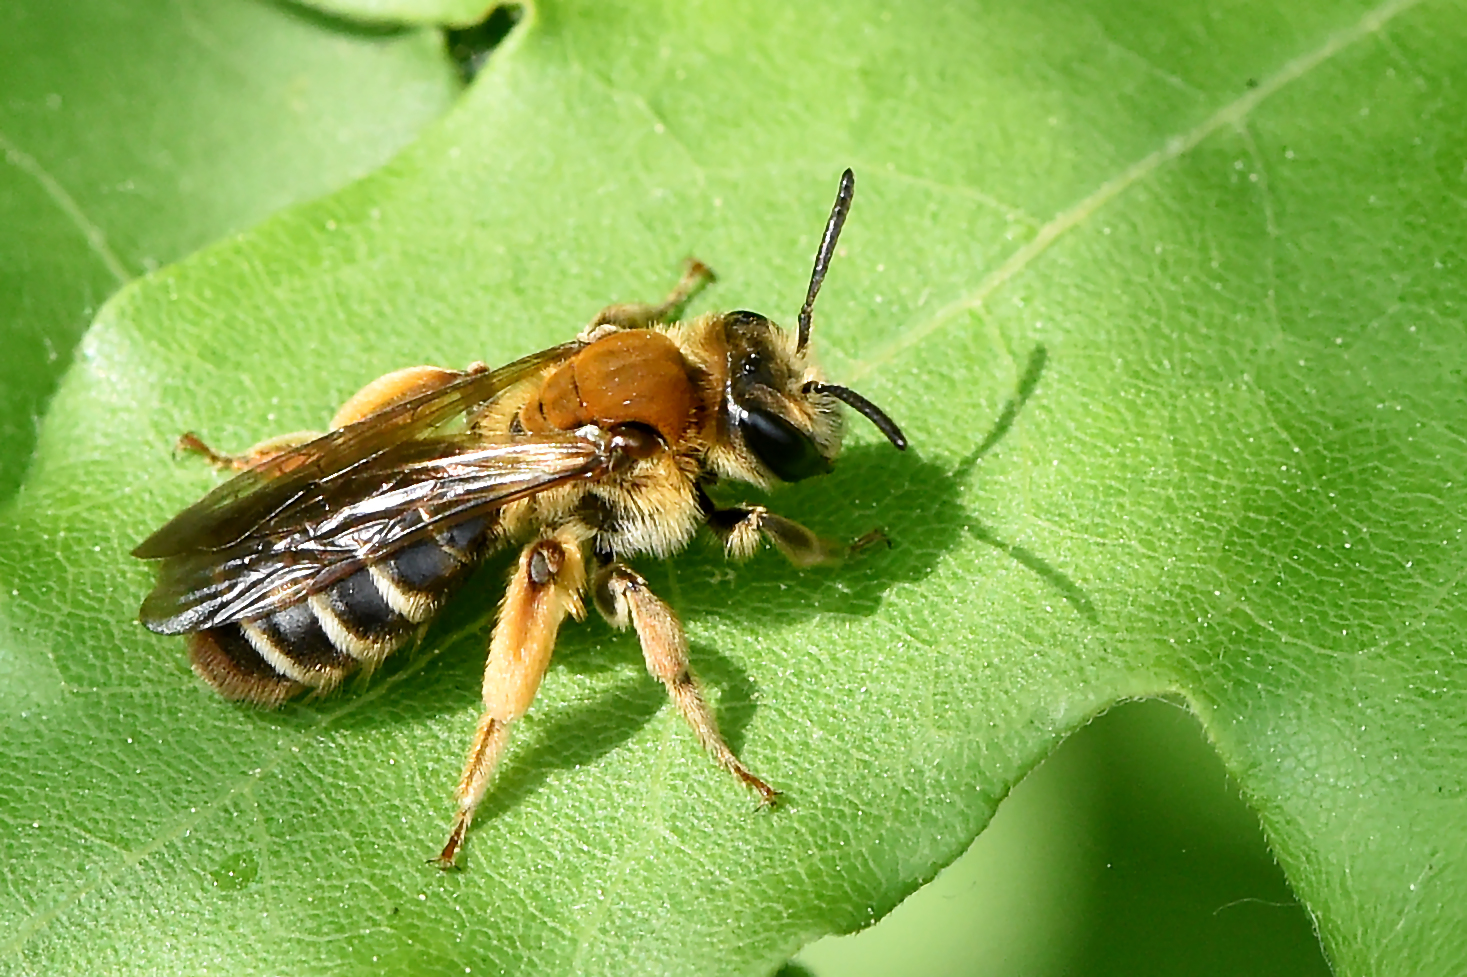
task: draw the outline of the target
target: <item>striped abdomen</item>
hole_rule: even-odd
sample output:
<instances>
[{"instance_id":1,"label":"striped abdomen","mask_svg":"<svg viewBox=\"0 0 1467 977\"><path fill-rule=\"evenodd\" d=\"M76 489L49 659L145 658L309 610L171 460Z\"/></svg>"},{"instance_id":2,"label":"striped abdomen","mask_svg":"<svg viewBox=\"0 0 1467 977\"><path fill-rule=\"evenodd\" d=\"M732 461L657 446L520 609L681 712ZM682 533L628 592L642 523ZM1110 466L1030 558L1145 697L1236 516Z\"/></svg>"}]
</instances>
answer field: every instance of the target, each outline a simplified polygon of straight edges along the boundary
<instances>
[{"instance_id":1,"label":"striped abdomen","mask_svg":"<svg viewBox=\"0 0 1467 977\"><path fill-rule=\"evenodd\" d=\"M475 566L490 536L489 519L479 518L456 525L440 535L415 542L298 603L263 617L238 621L190 634L188 643L193 670L228 698L273 707L304 691L328 692L359 667L370 670L421 630Z\"/></svg>"}]
</instances>

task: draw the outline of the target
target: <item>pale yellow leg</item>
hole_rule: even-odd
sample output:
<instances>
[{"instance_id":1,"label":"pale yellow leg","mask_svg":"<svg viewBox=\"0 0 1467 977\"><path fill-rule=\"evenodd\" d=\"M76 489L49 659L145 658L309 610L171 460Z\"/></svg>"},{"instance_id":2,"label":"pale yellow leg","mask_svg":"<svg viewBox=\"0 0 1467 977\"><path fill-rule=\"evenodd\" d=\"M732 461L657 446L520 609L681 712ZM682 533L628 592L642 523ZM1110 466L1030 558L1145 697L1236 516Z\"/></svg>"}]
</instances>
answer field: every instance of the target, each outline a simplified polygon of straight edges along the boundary
<instances>
[{"instance_id":1,"label":"pale yellow leg","mask_svg":"<svg viewBox=\"0 0 1467 977\"><path fill-rule=\"evenodd\" d=\"M604 307L578 337L583 342L590 342L608 333L626 329L646 329L658 324L672 321L692 296L716 277L710 268L697 259L688 259L682 278L661 304L638 303L618 304Z\"/></svg>"},{"instance_id":2,"label":"pale yellow leg","mask_svg":"<svg viewBox=\"0 0 1467 977\"><path fill-rule=\"evenodd\" d=\"M495 768L507 744L510 724L527 712L547 669L559 626L568 613L579 619L585 614L580 596L585 584L584 562L578 541L566 534L528 544L523 550L509 584L491 640L483 685L483 712L455 795L458 809L448 841L434 862L442 869L452 868L475 812L485 794Z\"/></svg>"},{"instance_id":3,"label":"pale yellow leg","mask_svg":"<svg viewBox=\"0 0 1467 977\"><path fill-rule=\"evenodd\" d=\"M177 449L201 455L215 468L241 471L252 467L320 436L319 432L301 431L269 438L238 454L227 454L216 451L191 432L186 432L177 440Z\"/></svg>"},{"instance_id":4,"label":"pale yellow leg","mask_svg":"<svg viewBox=\"0 0 1467 977\"><path fill-rule=\"evenodd\" d=\"M424 364L397 370L377 378L366 385L344 403L333 418L331 424L332 431L352 424L382 410L450 384L464 377L467 373ZM472 366L468 372L481 372L482 366L477 371Z\"/></svg>"},{"instance_id":5,"label":"pale yellow leg","mask_svg":"<svg viewBox=\"0 0 1467 977\"><path fill-rule=\"evenodd\" d=\"M649 589L644 579L624 565L611 564L598 572L593 589L598 610L615 628L633 627L638 635L649 672L664 683L670 696L704 748L716 762L760 794L764 803L772 805L779 799L780 793L748 769L731 751L719 732L714 717L690 671L686 636L673 611Z\"/></svg>"},{"instance_id":6,"label":"pale yellow leg","mask_svg":"<svg viewBox=\"0 0 1467 977\"><path fill-rule=\"evenodd\" d=\"M475 364L466 371L455 371L433 366L414 366L389 373L370 382L350 398L337 412L331 423L331 429L335 430L364 419L379 411L440 388L473 372L483 372L483 364ZM240 471L254 466L321 436L319 431L298 431L265 439L240 454L228 454L216 451L191 432L184 433L177 442L178 449L202 455L216 468Z\"/></svg>"}]
</instances>

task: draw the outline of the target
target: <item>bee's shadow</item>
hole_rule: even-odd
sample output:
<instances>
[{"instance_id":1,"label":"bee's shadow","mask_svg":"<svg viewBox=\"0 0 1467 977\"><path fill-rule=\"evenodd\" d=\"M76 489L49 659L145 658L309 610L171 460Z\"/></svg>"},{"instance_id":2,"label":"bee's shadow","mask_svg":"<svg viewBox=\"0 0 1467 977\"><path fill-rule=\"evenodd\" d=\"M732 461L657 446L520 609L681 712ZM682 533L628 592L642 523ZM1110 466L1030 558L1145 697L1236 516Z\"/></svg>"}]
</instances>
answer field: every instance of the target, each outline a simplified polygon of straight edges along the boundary
<instances>
[{"instance_id":1,"label":"bee's shadow","mask_svg":"<svg viewBox=\"0 0 1467 977\"><path fill-rule=\"evenodd\" d=\"M769 500L779 512L826 536L851 538L880 527L892 542L891 548L876 546L841 565L801 571L770 548L742 563L730 563L713 540L703 537L671 561L633 561L652 587L689 623L707 615L726 617L754 628L787 628L827 613L867 615L875 612L887 587L923 578L970 524L956 502L957 479L937 466L913 455L899 456L886 445L860 445L846 452L832 475L784 489ZM394 686L386 702L369 709L349 709L332 721L335 727L364 728L428 718L460 710L478 701L492 614L514 561L511 553L495 553L454 598L426 634L419 649L398 651L361 691L349 684L343 695L370 694L385 682ZM629 736L667 699L662 686L642 669L642 656L634 633L614 631L591 609L584 624L567 620L561 629L551 667L582 675L629 671L628 684L605 694L623 709L619 719L592 700L582 707L621 731L602 753ZM754 687L749 675L715 648L696 640L689 652L695 673L719 692L721 729L734 748L753 711ZM323 704L306 701L285 713L300 711L302 722L317 721ZM736 492L721 492L722 501L739 501Z\"/></svg>"},{"instance_id":2,"label":"bee's shadow","mask_svg":"<svg viewBox=\"0 0 1467 977\"><path fill-rule=\"evenodd\" d=\"M862 444L845 451L832 475L787 487L769 500L771 508L827 537L852 538L879 527L892 545L874 548L838 566L799 571L770 549L741 564L729 563L711 541L698 542L672 561L643 561L637 568L686 621L710 614L759 628L791 629L816 616L874 614L890 586L923 580L965 535L989 544L1039 576L1082 615L1093 621L1096 612L1081 587L1037 553L1006 541L963 508L959 492L982 457L1006 436L1043 373L1047 353L1037 346L1015 392L979 446L952 471L912 453L899 456L884 444ZM614 631L593 613L583 626L568 621L562 629L552 666L582 676L624 673L625 677L568 710L535 718L506 760L483 811L487 818L509 808L543 784L547 771L590 764L628 740L668 702L664 688L643 670L635 636ZM512 562L503 552L491 558L428 632L420 651L398 653L378 680L393 683L389 707L349 710L332 721L338 729L381 726L462 711L477 703L491 615ZM736 754L757 707L755 683L741 666L706 643L694 642L690 654L695 672L717 693L719 726ZM720 502L729 504L754 498L731 490L718 492Z\"/></svg>"}]
</instances>

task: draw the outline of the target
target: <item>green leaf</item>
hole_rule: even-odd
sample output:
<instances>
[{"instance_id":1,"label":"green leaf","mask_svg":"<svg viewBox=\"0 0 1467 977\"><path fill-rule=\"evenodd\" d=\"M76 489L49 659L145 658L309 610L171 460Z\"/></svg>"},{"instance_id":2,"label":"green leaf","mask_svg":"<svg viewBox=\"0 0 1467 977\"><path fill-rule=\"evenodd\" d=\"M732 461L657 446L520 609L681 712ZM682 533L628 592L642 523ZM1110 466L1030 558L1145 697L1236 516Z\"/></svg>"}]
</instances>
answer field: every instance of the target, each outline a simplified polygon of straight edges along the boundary
<instances>
[{"instance_id":1,"label":"green leaf","mask_svg":"<svg viewBox=\"0 0 1467 977\"><path fill-rule=\"evenodd\" d=\"M456 96L457 84L436 31L323 28L322 17L287 7L234 0L199 5L146 0L121 4L97 0L8 3L0 11L0 264L0 328L7 354L0 362L0 497L10 496L20 482L36 439L37 420L68 364L78 338L105 298L120 285L285 206L330 191L380 165Z\"/></svg>"},{"instance_id":2,"label":"green leaf","mask_svg":"<svg viewBox=\"0 0 1467 977\"><path fill-rule=\"evenodd\" d=\"M1307 910L1296 900L1265 842L1256 814L1247 807L1194 716L1179 702L1156 698L1119 705L1072 735L1017 785L967 852L873 927L852 935L833 936L804 947L794 960L815 977L883 977L895 973L918 973L934 977L966 977L978 969L987 977L1129 976L1143 970L1149 977L1265 977L1327 977L1330 973Z\"/></svg>"},{"instance_id":3,"label":"green leaf","mask_svg":"<svg viewBox=\"0 0 1467 977\"><path fill-rule=\"evenodd\" d=\"M1340 974L1450 973L1467 918L1462 719L1464 389L1462 324L1464 24L1460 3L978 6L901 17L880 5L623 5L554 3L533 10L454 112L373 177L151 276L105 307L50 412L32 473L4 522L0 596L6 884L1 947L12 970L58 972L768 972L809 939L875 920L964 849L1011 786L1068 734L1116 700L1172 691L1188 700L1247 796ZM832 536L884 527L896 548L835 570L796 573L770 553L732 570L705 546L643 571L680 612L734 748L791 799L769 815L703 757L628 640L596 622L570 629L455 875L422 865L442 842L460 759L475 720L483 635L504 562L496 562L425 640L360 692L263 715L224 704L191 681L180 648L131 624L150 572L126 557L135 542L216 480L167 448L183 428L232 449L274 432L317 426L361 382L404 363L502 361L568 337L604 303L660 297L690 253L722 274L698 307L751 308L792 320L838 172L857 169L858 198L817 312L816 336L829 372L888 409L915 445L900 456L861 424L834 475L780 492L770 504Z\"/></svg>"}]
</instances>

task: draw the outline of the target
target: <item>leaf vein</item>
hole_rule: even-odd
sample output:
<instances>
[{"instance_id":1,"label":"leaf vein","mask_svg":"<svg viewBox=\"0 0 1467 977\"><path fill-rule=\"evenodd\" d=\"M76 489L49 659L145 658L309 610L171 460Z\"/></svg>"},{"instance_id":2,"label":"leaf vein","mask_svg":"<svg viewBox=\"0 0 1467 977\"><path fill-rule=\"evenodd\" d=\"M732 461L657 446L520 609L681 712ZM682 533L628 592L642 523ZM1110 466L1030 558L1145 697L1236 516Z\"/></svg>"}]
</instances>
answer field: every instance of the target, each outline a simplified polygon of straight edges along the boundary
<instances>
[{"instance_id":1,"label":"leaf vein","mask_svg":"<svg viewBox=\"0 0 1467 977\"><path fill-rule=\"evenodd\" d=\"M1419 4L1423 0L1391 0L1366 14L1353 26L1330 35L1320 47L1288 62L1282 68L1190 130L1167 139L1163 145L1097 187L1091 194L1047 222L1030 241L1024 244L974 288L903 332L901 337L878 348L873 356L855 367L852 379L857 382L908 350L918 346L960 314L983 305L995 293L1048 251L1055 241L1082 224L1110 202L1166 164L1182 156L1224 127L1239 127L1258 104L1355 43L1379 31L1388 22Z\"/></svg>"},{"instance_id":2,"label":"leaf vein","mask_svg":"<svg viewBox=\"0 0 1467 977\"><path fill-rule=\"evenodd\" d=\"M21 149L1 131L0 148L7 163L29 176L39 184L44 192L82 234L88 245L120 285L130 281L134 276L108 244L103 229L89 218L68 191L32 156Z\"/></svg>"}]
</instances>

